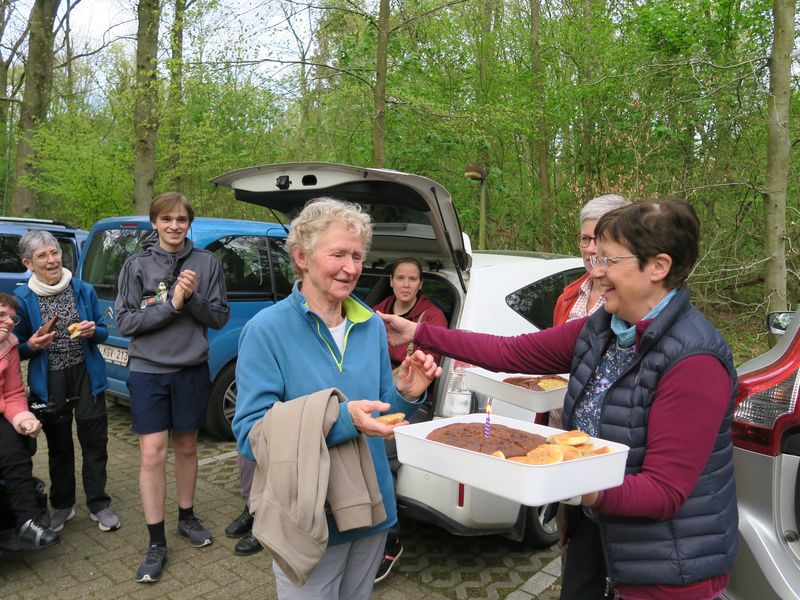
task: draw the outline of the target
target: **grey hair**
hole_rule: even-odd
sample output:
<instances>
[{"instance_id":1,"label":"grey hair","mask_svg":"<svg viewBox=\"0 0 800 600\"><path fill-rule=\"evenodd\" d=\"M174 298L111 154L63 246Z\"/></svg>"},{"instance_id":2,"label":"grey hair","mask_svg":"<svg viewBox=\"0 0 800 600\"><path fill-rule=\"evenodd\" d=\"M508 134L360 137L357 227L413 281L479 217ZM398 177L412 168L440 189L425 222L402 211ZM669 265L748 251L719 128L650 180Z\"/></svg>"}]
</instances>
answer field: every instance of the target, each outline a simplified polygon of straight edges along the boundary
<instances>
[{"instance_id":1,"label":"grey hair","mask_svg":"<svg viewBox=\"0 0 800 600\"><path fill-rule=\"evenodd\" d=\"M55 237L49 231L34 230L30 230L21 238L18 244L19 253L22 259L31 260L34 251L40 248L48 246L60 247Z\"/></svg>"},{"instance_id":2,"label":"grey hair","mask_svg":"<svg viewBox=\"0 0 800 600\"><path fill-rule=\"evenodd\" d=\"M309 201L297 217L292 220L290 226L290 231L287 237L287 248L292 260L292 267L296 280L302 280L302 272L294 259L294 249L297 248L310 257L314 254L319 235L333 224L341 224L350 232L360 237L364 248L364 258L369 250L372 239L372 225L370 215L364 212L360 205L327 197L321 197Z\"/></svg>"},{"instance_id":3,"label":"grey hair","mask_svg":"<svg viewBox=\"0 0 800 600\"><path fill-rule=\"evenodd\" d=\"M608 194L596 197L587 202L583 207L580 212L579 222L582 223L588 220L599 220L603 215L612 210L629 205L631 202L622 196L615 194Z\"/></svg>"}]
</instances>

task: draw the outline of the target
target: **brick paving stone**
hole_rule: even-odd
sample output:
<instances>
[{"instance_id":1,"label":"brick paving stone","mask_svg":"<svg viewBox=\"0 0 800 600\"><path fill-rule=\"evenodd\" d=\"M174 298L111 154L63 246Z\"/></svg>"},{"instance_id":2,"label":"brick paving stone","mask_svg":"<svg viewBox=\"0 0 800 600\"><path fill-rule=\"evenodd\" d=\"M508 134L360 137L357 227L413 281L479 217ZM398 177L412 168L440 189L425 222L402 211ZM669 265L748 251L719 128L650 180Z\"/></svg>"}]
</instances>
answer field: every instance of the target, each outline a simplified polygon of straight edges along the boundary
<instances>
[{"instance_id":1,"label":"brick paving stone","mask_svg":"<svg viewBox=\"0 0 800 600\"><path fill-rule=\"evenodd\" d=\"M239 492L239 480L233 442L220 442L202 434L199 439L199 467L195 511L216 537L212 546L196 550L176 532L177 512L172 461L168 466L166 534L170 556L161 580L156 584L139 584L132 579L148 545L138 488L139 453L137 436L130 431L129 410L109 403L109 442L108 491L123 526L116 532L100 532L95 523L90 520L80 484L80 447L77 443L78 494L75 519L61 532L62 542L59 546L38 552L22 552L0 557L0 586L3 600L55 600L81 598L104 600L125 599L215 600L228 598L274 600L276 595L269 553L239 558L232 553L236 540L224 537L223 528L241 513L244 502ZM556 600L559 590L560 565L557 548L536 552L497 536L457 537L433 526L409 521L401 523L404 554L388 578L376 586L372 597L377 600L465 600L493 598ZM42 435L34 462L34 474L47 481L46 441ZM533 582L552 582L538 596L531 594Z\"/></svg>"}]
</instances>

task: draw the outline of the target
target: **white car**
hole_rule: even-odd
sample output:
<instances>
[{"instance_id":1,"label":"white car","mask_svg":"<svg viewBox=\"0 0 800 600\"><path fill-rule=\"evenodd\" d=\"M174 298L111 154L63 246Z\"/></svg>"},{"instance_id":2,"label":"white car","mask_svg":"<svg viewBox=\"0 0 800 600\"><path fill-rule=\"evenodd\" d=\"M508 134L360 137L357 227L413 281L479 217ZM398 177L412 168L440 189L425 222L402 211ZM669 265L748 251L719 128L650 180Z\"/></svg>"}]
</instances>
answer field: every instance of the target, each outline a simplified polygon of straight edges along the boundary
<instances>
[{"instance_id":1,"label":"white car","mask_svg":"<svg viewBox=\"0 0 800 600\"><path fill-rule=\"evenodd\" d=\"M551 325L554 304L563 287L585 272L581 258L529 253L473 252L468 237L462 233L453 201L446 189L426 177L387 170L363 168L329 163L296 163L258 166L239 170L215 178L212 183L233 189L236 198L293 216L312 198L327 196L355 202L370 211L374 224L373 243L355 293L372 307L390 293L387 267L400 257L413 256L425 265L424 293L443 309L451 327L507 335L534 331ZM502 534L538 547L548 546L558 540L557 519L544 526L541 519L542 508L525 506L418 469L402 465L397 468L397 495L401 516L433 523L459 535ZM433 419L483 411L487 399L464 388L463 365L445 357L442 362L444 374L432 390ZM535 414L493 400L495 413L533 421Z\"/></svg>"}]
</instances>

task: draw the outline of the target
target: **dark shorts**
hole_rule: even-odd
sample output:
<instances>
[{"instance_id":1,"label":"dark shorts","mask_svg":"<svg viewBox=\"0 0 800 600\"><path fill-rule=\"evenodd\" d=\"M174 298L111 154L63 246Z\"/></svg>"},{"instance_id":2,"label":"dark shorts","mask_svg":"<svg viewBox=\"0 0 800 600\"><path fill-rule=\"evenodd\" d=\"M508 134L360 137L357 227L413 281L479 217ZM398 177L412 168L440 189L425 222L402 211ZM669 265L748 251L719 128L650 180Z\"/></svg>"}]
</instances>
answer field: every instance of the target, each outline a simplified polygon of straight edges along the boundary
<instances>
[{"instance_id":1,"label":"dark shorts","mask_svg":"<svg viewBox=\"0 0 800 600\"><path fill-rule=\"evenodd\" d=\"M130 372L127 383L130 397L132 423L131 430L139 435L171 430L178 432L192 432L201 429L205 424L211 386L210 376L207 363L185 368L177 372L161 373Z\"/></svg>"}]
</instances>

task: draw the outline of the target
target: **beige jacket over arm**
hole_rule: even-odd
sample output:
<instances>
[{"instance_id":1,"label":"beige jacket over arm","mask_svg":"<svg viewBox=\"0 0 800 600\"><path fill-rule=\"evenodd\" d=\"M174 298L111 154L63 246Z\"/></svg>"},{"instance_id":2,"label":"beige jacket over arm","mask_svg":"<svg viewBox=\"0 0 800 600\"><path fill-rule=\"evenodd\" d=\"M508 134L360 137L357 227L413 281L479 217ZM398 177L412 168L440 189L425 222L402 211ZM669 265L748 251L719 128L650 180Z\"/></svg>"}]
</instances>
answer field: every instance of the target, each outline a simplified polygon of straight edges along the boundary
<instances>
[{"instance_id":1,"label":"beige jacket over arm","mask_svg":"<svg viewBox=\"0 0 800 600\"><path fill-rule=\"evenodd\" d=\"M277 563L295 585L303 586L326 551L328 532L325 508L327 502L340 531L374 526L384 521L386 516L369 448L363 435L329 449L325 437L340 415L339 403L347 400L339 390L331 388L289 401L276 403L250 432L250 442L257 464L250 496L249 506L254 515L253 534L272 554Z\"/></svg>"}]
</instances>

